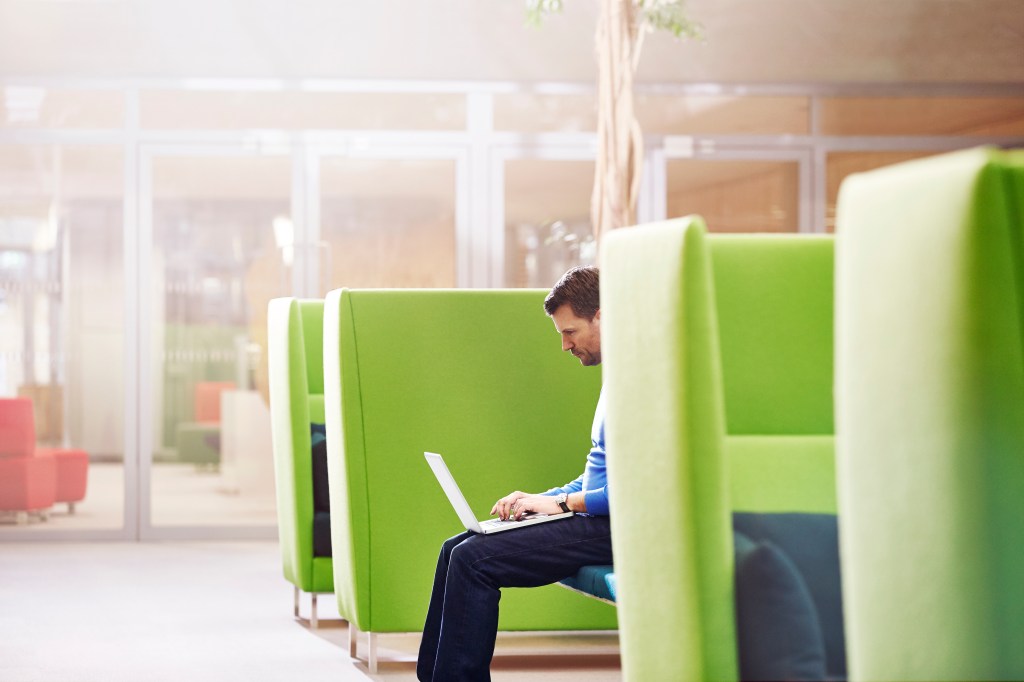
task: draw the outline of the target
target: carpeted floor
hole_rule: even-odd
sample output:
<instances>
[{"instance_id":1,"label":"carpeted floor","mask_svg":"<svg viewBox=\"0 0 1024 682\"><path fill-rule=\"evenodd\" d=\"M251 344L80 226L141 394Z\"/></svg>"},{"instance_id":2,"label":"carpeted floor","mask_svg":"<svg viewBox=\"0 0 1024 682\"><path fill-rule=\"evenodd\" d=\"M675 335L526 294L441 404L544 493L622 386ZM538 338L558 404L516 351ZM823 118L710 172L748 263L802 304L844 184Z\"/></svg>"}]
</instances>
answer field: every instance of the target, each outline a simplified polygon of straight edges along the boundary
<instances>
[{"instance_id":1,"label":"carpeted floor","mask_svg":"<svg viewBox=\"0 0 1024 682\"><path fill-rule=\"evenodd\" d=\"M292 614L292 587L282 578L276 542L171 542L160 543L0 543L0 681L15 682L277 681L288 680L343 682L349 680L413 681L418 635L385 635L378 638L380 673L370 676L364 663L349 659L347 626L338 620L331 596L319 597L320 628L312 631L307 620L295 620ZM512 633L500 636L492 675L495 682L530 682L574 680L605 682L621 679L615 635L546 635ZM309 596L303 596L302 615L309 616ZM358 654L366 656L364 639Z\"/></svg>"}]
</instances>

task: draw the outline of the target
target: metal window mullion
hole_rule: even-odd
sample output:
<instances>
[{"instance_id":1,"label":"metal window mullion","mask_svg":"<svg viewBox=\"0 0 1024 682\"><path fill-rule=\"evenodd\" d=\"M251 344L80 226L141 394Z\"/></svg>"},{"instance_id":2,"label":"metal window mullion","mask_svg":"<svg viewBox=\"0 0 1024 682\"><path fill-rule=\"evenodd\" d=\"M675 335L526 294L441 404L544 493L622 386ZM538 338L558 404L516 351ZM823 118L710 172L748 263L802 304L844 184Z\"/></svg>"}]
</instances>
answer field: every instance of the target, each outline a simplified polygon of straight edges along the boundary
<instances>
[{"instance_id":1,"label":"metal window mullion","mask_svg":"<svg viewBox=\"0 0 1024 682\"><path fill-rule=\"evenodd\" d=\"M504 267L505 249L504 239L505 219L505 163L509 158L504 150L491 148L490 152L489 171L489 203L490 207L487 233L488 237L487 254L489 258L488 279L487 285L492 288L506 287Z\"/></svg>"},{"instance_id":2,"label":"metal window mullion","mask_svg":"<svg viewBox=\"0 0 1024 682\"><path fill-rule=\"evenodd\" d=\"M467 269L464 280L460 279L459 286L482 287L503 286L503 276L495 277L492 272L496 264L503 264L504 250L504 241L500 238L501 230L496 227L488 213L489 198L493 196L495 181L490 151L493 138L493 96L488 93L476 92L467 95L467 132L469 136L469 150L467 160L467 177L457 182L457 192L466 194L469 225L462 232L465 242L465 253Z\"/></svg>"},{"instance_id":3,"label":"metal window mullion","mask_svg":"<svg viewBox=\"0 0 1024 682\"><path fill-rule=\"evenodd\" d=\"M139 540L157 539L152 520L152 486L154 395L153 365L158 359L153 356L153 294L152 259L154 239L153 230L153 188L152 177L153 153L143 144L139 144L139 166L138 219L135 258L137 265L136 289L138 298L137 339L137 430L136 439L138 463L138 496L137 519Z\"/></svg>"},{"instance_id":4,"label":"metal window mullion","mask_svg":"<svg viewBox=\"0 0 1024 682\"><path fill-rule=\"evenodd\" d=\"M141 511L144 504L148 507L148 494L145 499L141 493L141 466L140 417L146 397L141 390L141 364L145 354L141 352L141 320L149 307L141 303L145 300L140 280L142 270L140 256L143 252L140 231L140 152L137 137L139 122L138 90L128 90L125 94L125 122L127 134L123 143L124 157L123 244L125 295L123 303L124 317L123 342L125 353L123 359L123 472L123 538L137 541L141 539L140 525Z\"/></svg>"},{"instance_id":5,"label":"metal window mullion","mask_svg":"<svg viewBox=\"0 0 1024 682\"><path fill-rule=\"evenodd\" d=\"M474 230L473 225L485 225L485 222L475 220L474 210L478 202L473 201L475 183L472 181L475 175L485 176L485 173L475 173L471 170L476 166L487 166L475 163L475 149L461 151L455 162L455 233L456 255L456 286L460 288L482 287L487 274L479 275L474 269L475 262L481 261L486 265L485 259L475 257L476 233L480 233L486 238L486 230ZM481 181L486 188L486 176Z\"/></svg>"},{"instance_id":6,"label":"metal window mullion","mask_svg":"<svg viewBox=\"0 0 1024 682\"><path fill-rule=\"evenodd\" d=\"M318 186L318 166L310 160L310 153L306 146L295 139L292 144L290 156L291 162L290 217L293 228L292 245L277 245L275 234L275 248L279 249L278 255L282 260L282 267L286 266L285 249L292 248L292 265L289 289L285 294L303 298L322 297L325 292L319 292L320 273L318 253L319 227L319 211L314 207L318 201L318 194L312 190Z\"/></svg>"},{"instance_id":7,"label":"metal window mullion","mask_svg":"<svg viewBox=\"0 0 1024 682\"><path fill-rule=\"evenodd\" d=\"M813 155L811 150L806 150L798 161L799 186L798 195L798 231L802 233L810 233L815 231L814 220L814 195Z\"/></svg>"},{"instance_id":8,"label":"metal window mullion","mask_svg":"<svg viewBox=\"0 0 1024 682\"><path fill-rule=\"evenodd\" d=\"M826 151L824 147L816 144L812 150L813 178L814 231L820 233L827 233L827 166Z\"/></svg>"},{"instance_id":9,"label":"metal window mullion","mask_svg":"<svg viewBox=\"0 0 1024 682\"><path fill-rule=\"evenodd\" d=\"M667 218L667 195L666 162L664 149L652 148L647 152L642 183L641 201L638 207L638 222L643 223L660 221Z\"/></svg>"}]
</instances>

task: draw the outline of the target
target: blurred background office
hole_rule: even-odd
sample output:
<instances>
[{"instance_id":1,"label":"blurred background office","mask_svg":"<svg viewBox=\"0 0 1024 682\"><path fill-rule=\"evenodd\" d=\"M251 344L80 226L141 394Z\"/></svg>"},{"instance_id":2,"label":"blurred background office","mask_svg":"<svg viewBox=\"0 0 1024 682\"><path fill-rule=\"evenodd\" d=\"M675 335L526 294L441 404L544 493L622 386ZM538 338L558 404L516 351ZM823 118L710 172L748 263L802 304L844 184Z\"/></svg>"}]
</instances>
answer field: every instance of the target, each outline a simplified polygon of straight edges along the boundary
<instances>
[{"instance_id":1,"label":"blurred background office","mask_svg":"<svg viewBox=\"0 0 1024 682\"><path fill-rule=\"evenodd\" d=\"M320 297L336 287L548 287L567 267L596 259L589 214L596 145L594 30L597 2L570 0L539 27L527 26L521 0L416 0L256 2L233 0L0 0L0 398L31 398L37 444L88 453L88 488L82 499L40 515L0 511L0 540L276 538L266 379L266 304L276 296ZM646 147L638 221L700 213L714 232L831 232L839 183L852 172L980 144L1024 145L1024 5L1016 0L692 0L689 14L703 26L703 40L680 42L665 34L648 35L637 75L635 104Z\"/></svg>"}]
</instances>

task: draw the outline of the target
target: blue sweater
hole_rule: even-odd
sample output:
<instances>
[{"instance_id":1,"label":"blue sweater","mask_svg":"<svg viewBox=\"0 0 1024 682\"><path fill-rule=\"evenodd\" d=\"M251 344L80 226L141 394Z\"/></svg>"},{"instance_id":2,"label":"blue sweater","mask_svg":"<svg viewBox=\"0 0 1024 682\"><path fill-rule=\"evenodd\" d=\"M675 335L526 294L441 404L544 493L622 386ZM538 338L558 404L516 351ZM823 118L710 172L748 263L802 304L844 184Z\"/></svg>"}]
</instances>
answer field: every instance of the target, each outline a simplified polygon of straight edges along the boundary
<instances>
[{"instance_id":1,"label":"blue sweater","mask_svg":"<svg viewBox=\"0 0 1024 682\"><path fill-rule=\"evenodd\" d=\"M605 423L605 410L602 390L596 409L591 433L592 447L588 455L584 472L578 478L563 486L546 491L544 495L551 495L584 491L587 514L609 516L609 506L606 464Z\"/></svg>"}]
</instances>

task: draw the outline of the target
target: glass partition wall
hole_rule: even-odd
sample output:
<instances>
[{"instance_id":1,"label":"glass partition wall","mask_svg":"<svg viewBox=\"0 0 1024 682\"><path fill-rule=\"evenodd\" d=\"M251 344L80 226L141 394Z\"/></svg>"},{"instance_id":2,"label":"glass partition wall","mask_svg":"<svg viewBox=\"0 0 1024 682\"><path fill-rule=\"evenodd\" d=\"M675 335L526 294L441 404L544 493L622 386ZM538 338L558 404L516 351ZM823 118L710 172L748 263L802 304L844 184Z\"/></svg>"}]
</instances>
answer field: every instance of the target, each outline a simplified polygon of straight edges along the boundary
<instances>
[{"instance_id":1,"label":"glass partition wall","mask_svg":"<svg viewBox=\"0 0 1024 682\"><path fill-rule=\"evenodd\" d=\"M279 241L283 225L291 223L291 164L289 156L245 154L223 150L203 150L207 153L143 155L143 211L148 219L150 249L147 263L150 361L147 365L152 419L149 474L150 526L155 527L266 527L275 523L273 469L266 387L266 308L272 298L290 294L293 256Z\"/></svg>"},{"instance_id":2,"label":"glass partition wall","mask_svg":"<svg viewBox=\"0 0 1024 682\"><path fill-rule=\"evenodd\" d=\"M317 244L318 270L323 289L399 287L408 288L457 287L459 251L457 243L457 179L459 162L457 158L444 158L441 150L432 158L412 158L407 149L392 158L343 156L329 153L319 156L319 240Z\"/></svg>"},{"instance_id":3,"label":"glass partition wall","mask_svg":"<svg viewBox=\"0 0 1024 682\"><path fill-rule=\"evenodd\" d=\"M276 532L266 384L266 304L275 296L321 297L335 287L548 287L567 268L599 257L589 224L596 123L591 86L548 84L318 82L315 87L247 81L133 82L83 81L38 85L0 82L0 400L31 404L32 456L60 451L82 468L80 496L27 513L15 504L38 482L0 441L0 539L275 537ZM1024 146L1024 94L1003 86L854 87L639 85L635 105L644 133L645 156L638 214L641 222L700 213L712 232L832 232L838 187L849 173L978 144Z\"/></svg>"},{"instance_id":4,"label":"glass partition wall","mask_svg":"<svg viewBox=\"0 0 1024 682\"><path fill-rule=\"evenodd\" d=\"M596 263L597 245L590 227L590 202L594 172L593 161L573 157L574 153L540 156L537 152L521 154L510 150L513 158L504 159L498 171L503 174L502 203L495 202L495 210L499 210L504 220L504 287L551 287L569 267ZM577 156L585 155L586 149L577 151Z\"/></svg>"},{"instance_id":5,"label":"glass partition wall","mask_svg":"<svg viewBox=\"0 0 1024 682\"><path fill-rule=\"evenodd\" d=\"M0 445L0 534L18 537L38 532L59 537L122 528L125 505L125 436L124 355L125 345L123 227L123 154L119 147L39 143L19 145L0 144L0 407L3 436ZM36 449L22 450L20 434L26 434Z\"/></svg>"}]
</instances>

